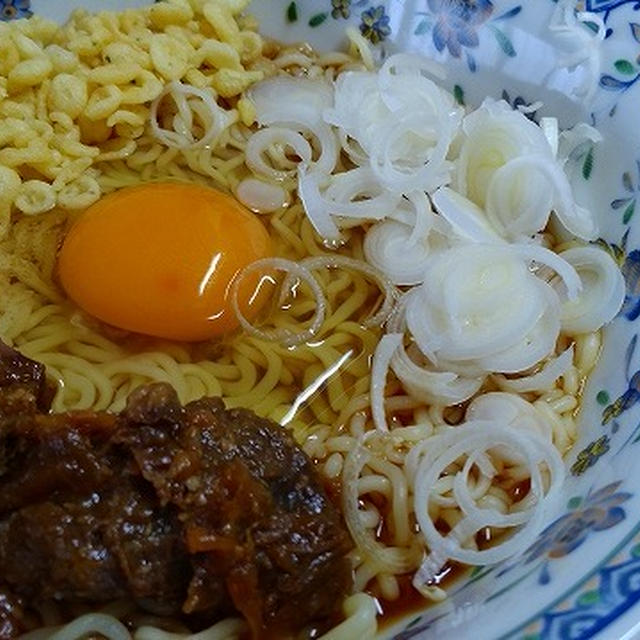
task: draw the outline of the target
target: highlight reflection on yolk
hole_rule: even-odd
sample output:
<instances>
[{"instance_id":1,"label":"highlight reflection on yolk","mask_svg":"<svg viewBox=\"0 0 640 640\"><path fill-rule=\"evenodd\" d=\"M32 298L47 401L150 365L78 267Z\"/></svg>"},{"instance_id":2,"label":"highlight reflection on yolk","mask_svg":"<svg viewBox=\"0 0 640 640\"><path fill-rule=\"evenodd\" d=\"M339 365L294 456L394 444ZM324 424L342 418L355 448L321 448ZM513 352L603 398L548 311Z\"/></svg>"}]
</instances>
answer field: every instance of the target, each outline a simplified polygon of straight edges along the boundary
<instances>
[{"instance_id":1,"label":"highlight reflection on yolk","mask_svg":"<svg viewBox=\"0 0 640 640\"><path fill-rule=\"evenodd\" d=\"M229 296L230 284L235 274L246 265L271 253L268 232L257 218L231 197L212 189L197 185L162 183L140 185L119 190L102 198L82 215L67 234L59 255L58 272L62 284L70 298L86 311L103 321L117 327L154 336L185 341L202 340L223 334L238 326ZM244 278L239 291L239 306L248 317L255 316L266 296L253 296L259 277Z\"/></svg>"}]
</instances>

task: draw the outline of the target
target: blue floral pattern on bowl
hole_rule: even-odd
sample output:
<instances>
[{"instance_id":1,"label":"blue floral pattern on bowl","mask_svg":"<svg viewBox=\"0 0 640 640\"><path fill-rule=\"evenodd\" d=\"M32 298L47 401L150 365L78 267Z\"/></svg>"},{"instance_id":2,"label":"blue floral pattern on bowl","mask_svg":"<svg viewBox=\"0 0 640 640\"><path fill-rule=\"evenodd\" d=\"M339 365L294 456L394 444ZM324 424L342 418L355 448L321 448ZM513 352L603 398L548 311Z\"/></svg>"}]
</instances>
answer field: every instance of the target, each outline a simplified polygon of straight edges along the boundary
<instances>
[{"instance_id":1,"label":"blue floral pattern on bowl","mask_svg":"<svg viewBox=\"0 0 640 640\"><path fill-rule=\"evenodd\" d=\"M32 13L30 6L31 4L30 0L0 0L0 20L5 21L22 18L30 17Z\"/></svg>"},{"instance_id":2,"label":"blue floral pattern on bowl","mask_svg":"<svg viewBox=\"0 0 640 640\"><path fill-rule=\"evenodd\" d=\"M583 577L583 581L578 588L573 589L556 599L549 607L533 620L527 621L511 634L500 639L517 638L524 640L590 640L600 631L606 634L601 637L609 639L618 638L638 620L634 615L629 619L629 623L622 626L618 635L607 634L611 624L626 614L633 613L633 608L640 600L640 524L636 524L626 538L611 550L604 561Z\"/></svg>"},{"instance_id":3,"label":"blue floral pattern on bowl","mask_svg":"<svg viewBox=\"0 0 640 640\"><path fill-rule=\"evenodd\" d=\"M374 44L377 44L385 39L391 32L389 25L389 17L386 13L385 9L383 5L378 5L362 12L361 16L360 31L364 37Z\"/></svg>"},{"instance_id":4,"label":"blue floral pattern on bowl","mask_svg":"<svg viewBox=\"0 0 640 640\"><path fill-rule=\"evenodd\" d=\"M313 12L306 20L308 27L316 28L325 23L330 16L335 20L348 19L353 16L356 11L359 18L358 25L360 31L365 38L374 44L378 44L385 40L391 32L390 19L384 4L373 4L368 0L331 0L330 5L326 11ZM292 24L302 20L301 15L300 2L293 0L287 4L285 11L287 23Z\"/></svg>"},{"instance_id":5,"label":"blue floral pattern on bowl","mask_svg":"<svg viewBox=\"0 0 640 640\"><path fill-rule=\"evenodd\" d=\"M524 564L528 564L540 558L544 558L548 561L542 565L539 579L542 584L549 582L548 560L568 555L584 543L590 534L608 529L618 524L627 516L621 505L631 497L631 493L615 491L622 485L619 481L610 484L582 498L572 498L569 502L569 510L545 529L540 535L536 543L524 554L526 559Z\"/></svg>"},{"instance_id":6,"label":"blue floral pattern on bowl","mask_svg":"<svg viewBox=\"0 0 640 640\"><path fill-rule=\"evenodd\" d=\"M428 0L427 5L431 14L436 20L432 30L432 36L435 47L440 52L446 46L450 55L460 58L462 47L477 47L479 43L477 28L488 20L492 13L494 8L491 0Z\"/></svg>"},{"instance_id":7,"label":"blue floral pattern on bowl","mask_svg":"<svg viewBox=\"0 0 640 640\"><path fill-rule=\"evenodd\" d=\"M615 210L622 210L622 222L627 225L631 220L634 214L638 197L640 194L640 160L636 160L635 172L635 179L632 175L632 171L625 171L622 176L621 182L625 192L624 196L614 199L611 203L611 208Z\"/></svg>"},{"instance_id":8,"label":"blue floral pattern on bowl","mask_svg":"<svg viewBox=\"0 0 640 640\"><path fill-rule=\"evenodd\" d=\"M640 78L640 46L635 59L621 58L616 59L613 64L614 71L602 74L600 81L600 86L605 90L617 92L624 92L631 88ZM629 31L636 44L640 45L640 23L636 22L628 22ZM637 2L634 7L638 6Z\"/></svg>"},{"instance_id":9,"label":"blue floral pattern on bowl","mask_svg":"<svg viewBox=\"0 0 640 640\"><path fill-rule=\"evenodd\" d=\"M596 464L598 460L610 450L610 437L606 434L591 442L583 449L578 453L577 458L571 467L571 473L575 475L581 475L591 467Z\"/></svg>"},{"instance_id":10,"label":"blue floral pattern on bowl","mask_svg":"<svg viewBox=\"0 0 640 640\"><path fill-rule=\"evenodd\" d=\"M580 7L587 11L597 13L602 13L605 21L606 21L612 11L626 4L632 4L635 10L639 9L637 0L586 0L584 3L584 7Z\"/></svg>"}]
</instances>

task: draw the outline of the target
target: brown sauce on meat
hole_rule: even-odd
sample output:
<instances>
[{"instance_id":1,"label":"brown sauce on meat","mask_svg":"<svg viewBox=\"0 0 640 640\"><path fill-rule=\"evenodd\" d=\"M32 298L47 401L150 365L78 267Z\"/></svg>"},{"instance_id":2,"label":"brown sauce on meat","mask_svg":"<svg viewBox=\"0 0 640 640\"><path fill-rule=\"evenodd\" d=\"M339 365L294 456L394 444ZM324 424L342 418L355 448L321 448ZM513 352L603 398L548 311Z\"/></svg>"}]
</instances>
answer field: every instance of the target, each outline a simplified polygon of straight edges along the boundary
<instances>
[{"instance_id":1,"label":"brown sauce on meat","mask_svg":"<svg viewBox=\"0 0 640 640\"><path fill-rule=\"evenodd\" d=\"M42 367L0 344L0 640L12 638L31 627L23 611L56 600L61 611L78 605L92 609L118 599L134 602L139 609L154 616L182 619L194 632L238 612L248 621L252 639L290 638L309 628L326 629L334 623L353 581L347 555L352 545L339 513L327 495L317 469L283 428L244 409L226 410L220 398L205 398L182 406L169 384L146 385L133 392L121 414L87 411L47 414L49 398Z\"/></svg>"}]
</instances>

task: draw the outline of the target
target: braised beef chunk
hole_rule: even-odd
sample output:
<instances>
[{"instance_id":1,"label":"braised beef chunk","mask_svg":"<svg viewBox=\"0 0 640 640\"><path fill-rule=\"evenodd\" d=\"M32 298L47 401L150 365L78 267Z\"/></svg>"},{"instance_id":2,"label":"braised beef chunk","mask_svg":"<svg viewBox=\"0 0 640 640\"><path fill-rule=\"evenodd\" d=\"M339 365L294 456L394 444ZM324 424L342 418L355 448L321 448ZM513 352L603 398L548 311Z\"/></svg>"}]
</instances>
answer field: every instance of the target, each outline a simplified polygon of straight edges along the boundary
<instances>
[{"instance_id":1,"label":"braised beef chunk","mask_svg":"<svg viewBox=\"0 0 640 640\"><path fill-rule=\"evenodd\" d=\"M0 341L0 417L4 415L12 415L22 411L29 411L35 409L42 411L48 410L53 397L53 389L47 385L44 366L23 356Z\"/></svg>"},{"instance_id":2,"label":"braised beef chunk","mask_svg":"<svg viewBox=\"0 0 640 640\"><path fill-rule=\"evenodd\" d=\"M132 598L142 608L158 615L179 615L198 628L238 611L247 618L253 638L288 638L307 627L326 625L336 614L351 585L351 570L346 556L351 544L336 509L329 502L311 462L283 428L246 410L225 410L220 399L206 398L181 406L174 390L167 384L148 385L133 392L121 414L79 412L55 415L42 414L42 370L17 354L0 351L0 488L0 639L11 638L22 632L19 613L24 602L33 606L48 600L101 604L117 598ZM20 402L3 403L2 397L20 387Z\"/></svg>"},{"instance_id":3,"label":"braised beef chunk","mask_svg":"<svg viewBox=\"0 0 640 640\"><path fill-rule=\"evenodd\" d=\"M0 638L11 638L20 635L26 631L27 627L25 626L26 618L24 610L24 604L21 598L12 593L10 589L0 580Z\"/></svg>"}]
</instances>

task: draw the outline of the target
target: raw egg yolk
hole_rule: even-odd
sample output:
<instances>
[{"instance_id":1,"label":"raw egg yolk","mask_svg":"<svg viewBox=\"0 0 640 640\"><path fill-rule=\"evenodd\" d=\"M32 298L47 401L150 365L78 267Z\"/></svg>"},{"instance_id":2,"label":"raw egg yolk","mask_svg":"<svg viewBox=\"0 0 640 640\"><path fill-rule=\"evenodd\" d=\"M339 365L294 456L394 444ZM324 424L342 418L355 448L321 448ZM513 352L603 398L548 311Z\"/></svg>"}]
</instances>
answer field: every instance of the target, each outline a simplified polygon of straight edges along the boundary
<instances>
[{"instance_id":1,"label":"raw egg yolk","mask_svg":"<svg viewBox=\"0 0 640 640\"><path fill-rule=\"evenodd\" d=\"M270 255L270 241L267 231L257 217L231 197L213 189L197 185L173 183L155 183L125 188L104 197L87 209L71 228L64 241L58 257L58 272L61 283L70 298L88 313L113 326L153 336L183 341L199 341L224 334L237 327L237 320L231 304L230 285L239 270L256 260ZM238 289L239 307L248 319L255 316L267 296L258 291L259 274L244 277Z\"/></svg>"}]
</instances>

